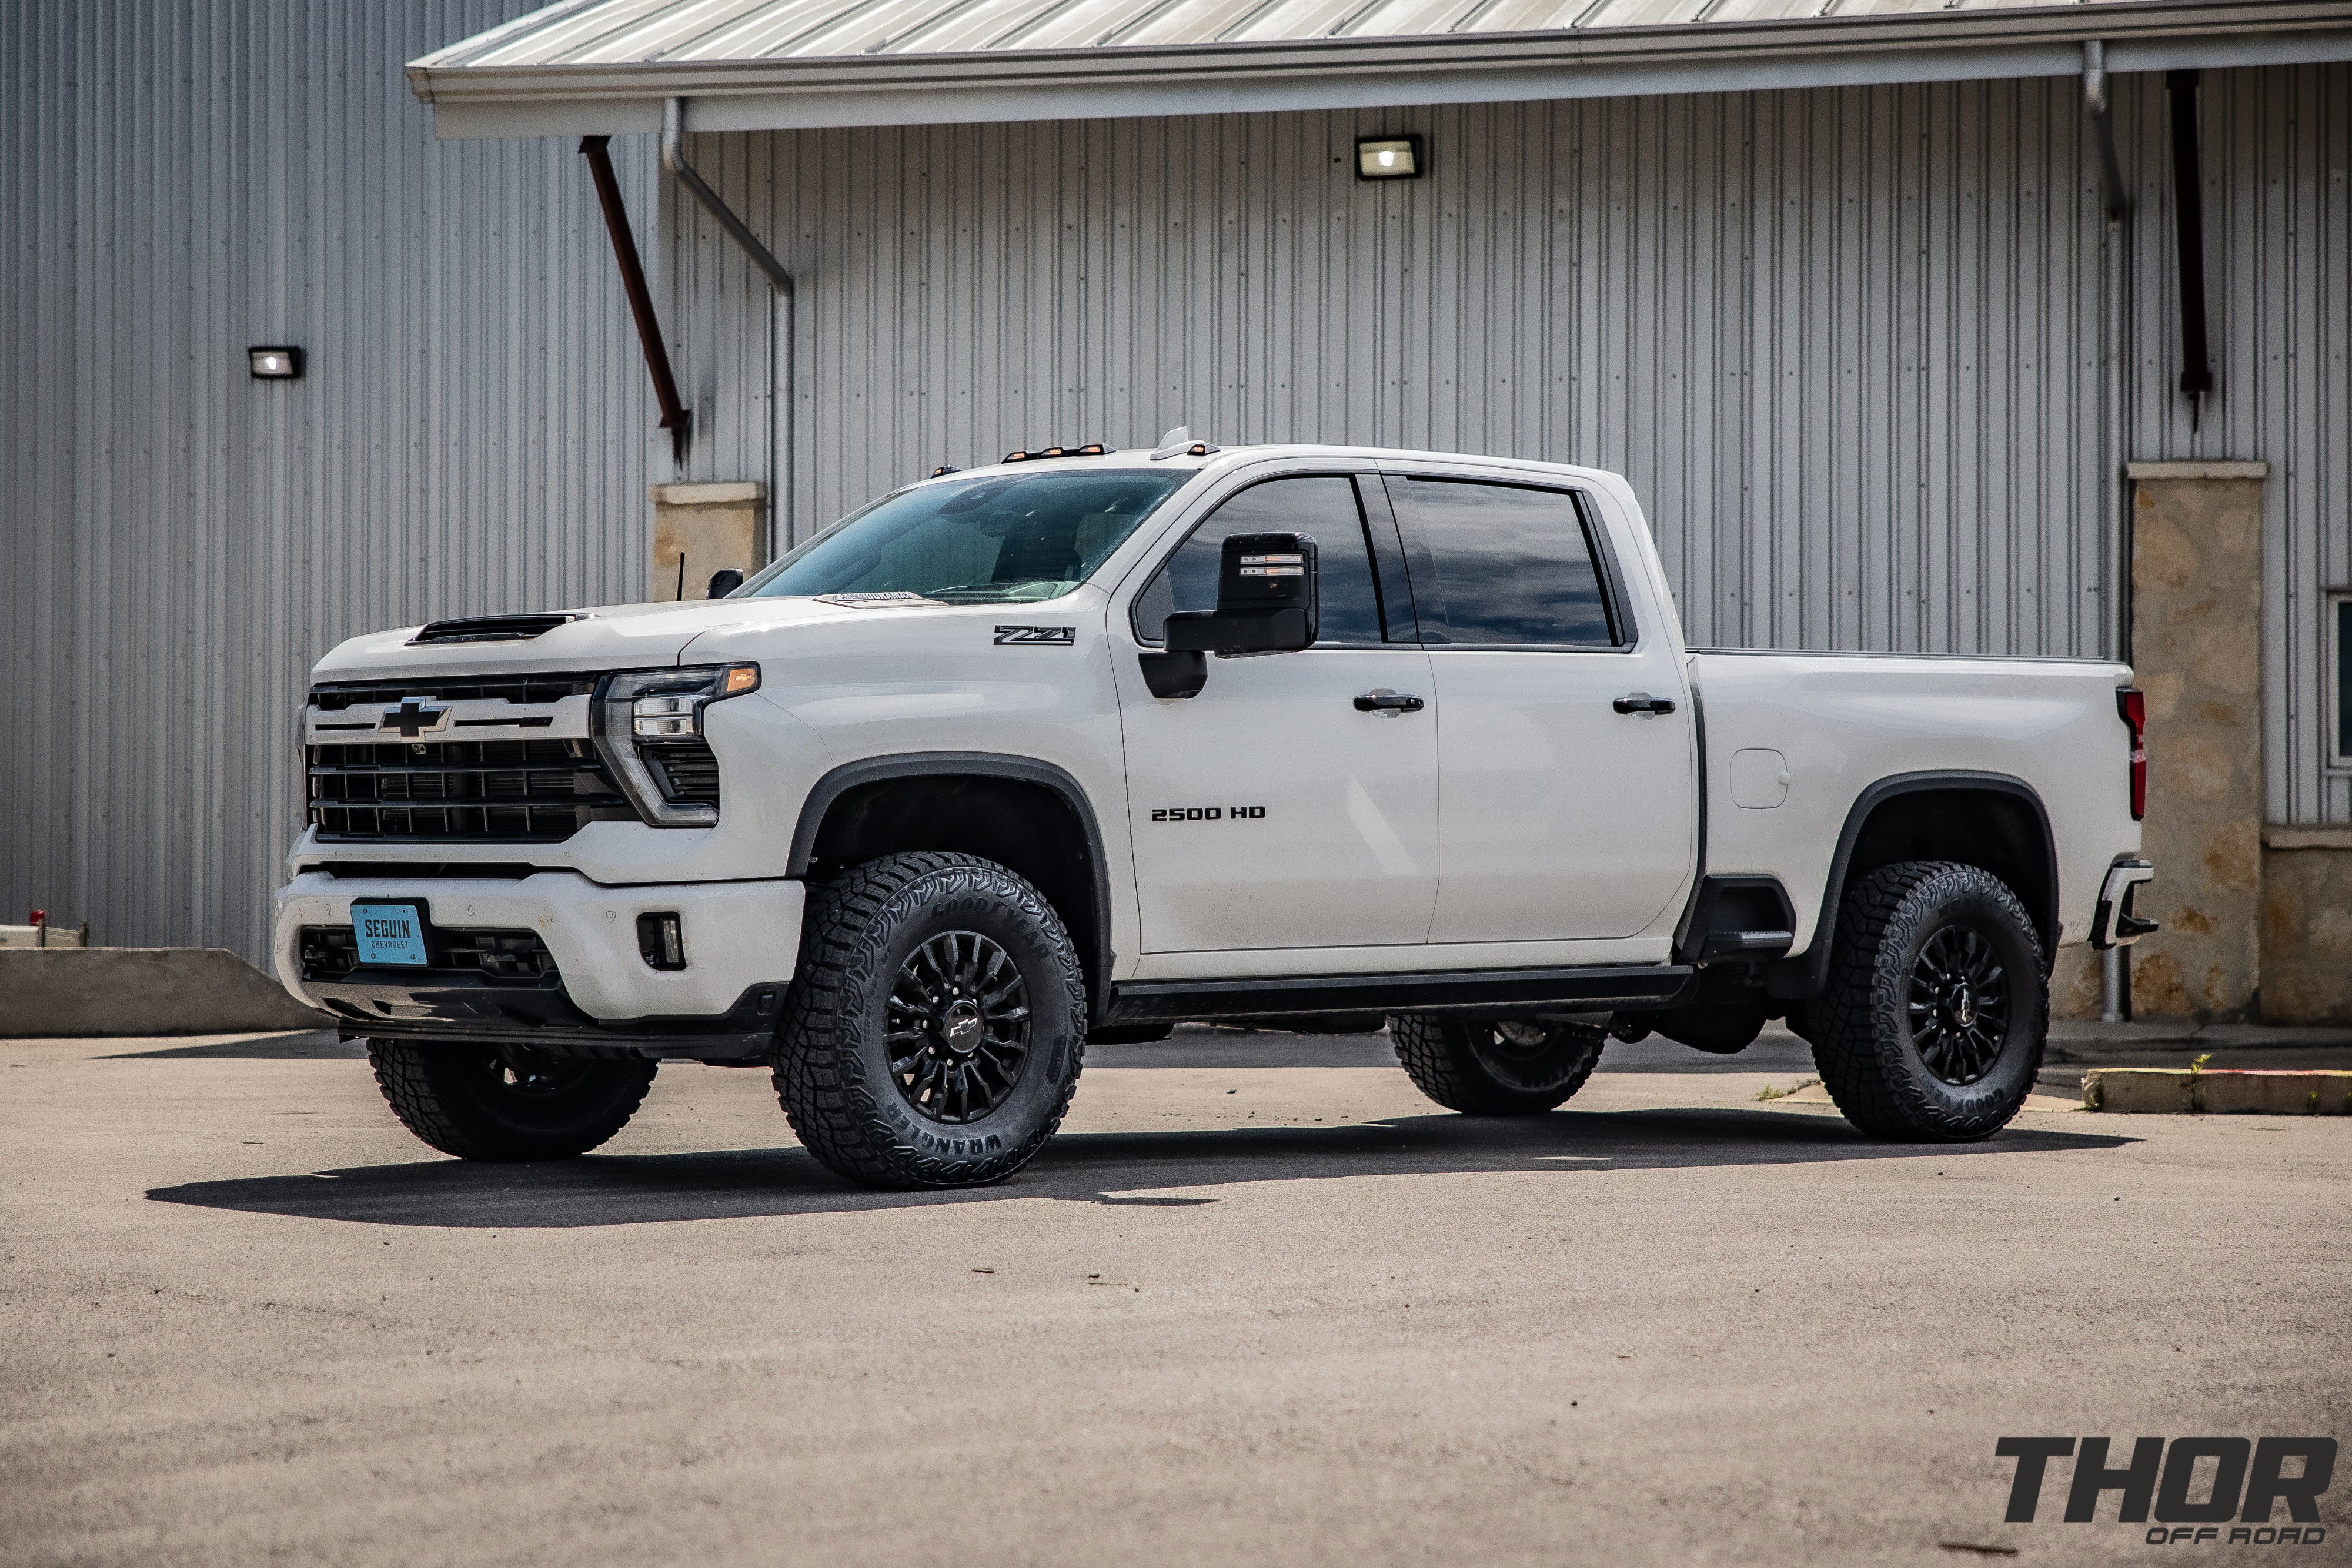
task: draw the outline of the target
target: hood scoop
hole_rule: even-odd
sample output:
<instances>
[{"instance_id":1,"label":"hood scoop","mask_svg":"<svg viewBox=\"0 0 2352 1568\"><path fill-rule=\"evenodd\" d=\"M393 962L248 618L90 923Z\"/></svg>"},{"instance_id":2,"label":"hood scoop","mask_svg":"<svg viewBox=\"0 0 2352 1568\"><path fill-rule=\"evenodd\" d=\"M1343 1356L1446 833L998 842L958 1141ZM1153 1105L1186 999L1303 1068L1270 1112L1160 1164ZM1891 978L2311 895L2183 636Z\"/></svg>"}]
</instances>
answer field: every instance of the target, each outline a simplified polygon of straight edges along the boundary
<instances>
[{"instance_id":1,"label":"hood scoop","mask_svg":"<svg viewBox=\"0 0 2352 1568\"><path fill-rule=\"evenodd\" d=\"M561 625L594 617L583 612L557 612L453 619L426 623L409 642L410 646L422 645L518 642L534 639Z\"/></svg>"}]
</instances>

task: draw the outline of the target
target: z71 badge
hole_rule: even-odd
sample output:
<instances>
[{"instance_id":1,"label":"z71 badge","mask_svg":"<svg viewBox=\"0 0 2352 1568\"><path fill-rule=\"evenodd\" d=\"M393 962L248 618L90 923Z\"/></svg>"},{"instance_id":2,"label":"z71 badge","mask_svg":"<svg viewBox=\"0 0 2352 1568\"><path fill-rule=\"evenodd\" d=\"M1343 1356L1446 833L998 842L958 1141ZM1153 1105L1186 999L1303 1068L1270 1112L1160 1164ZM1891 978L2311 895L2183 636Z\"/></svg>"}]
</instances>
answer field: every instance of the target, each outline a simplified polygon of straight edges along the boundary
<instances>
[{"instance_id":1,"label":"z71 badge","mask_svg":"<svg viewBox=\"0 0 2352 1568\"><path fill-rule=\"evenodd\" d=\"M994 629L994 643L998 645L1019 644L1058 645L1074 645L1076 628L1069 626L998 625Z\"/></svg>"}]
</instances>

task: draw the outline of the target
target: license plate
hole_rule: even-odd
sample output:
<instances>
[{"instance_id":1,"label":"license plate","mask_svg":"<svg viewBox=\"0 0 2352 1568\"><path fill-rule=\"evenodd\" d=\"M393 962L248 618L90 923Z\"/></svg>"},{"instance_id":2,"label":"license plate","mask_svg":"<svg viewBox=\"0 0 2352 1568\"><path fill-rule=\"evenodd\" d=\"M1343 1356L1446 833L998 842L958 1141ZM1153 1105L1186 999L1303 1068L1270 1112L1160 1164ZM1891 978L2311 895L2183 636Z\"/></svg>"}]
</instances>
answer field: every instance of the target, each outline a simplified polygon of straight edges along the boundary
<instances>
[{"instance_id":1,"label":"license plate","mask_svg":"<svg viewBox=\"0 0 2352 1568\"><path fill-rule=\"evenodd\" d=\"M422 936L423 920L416 905L406 904L376 904L354 902L351 909L360 964L366 966L394 966L426 967L428 959Z\"/></svg>"}]
</instances>

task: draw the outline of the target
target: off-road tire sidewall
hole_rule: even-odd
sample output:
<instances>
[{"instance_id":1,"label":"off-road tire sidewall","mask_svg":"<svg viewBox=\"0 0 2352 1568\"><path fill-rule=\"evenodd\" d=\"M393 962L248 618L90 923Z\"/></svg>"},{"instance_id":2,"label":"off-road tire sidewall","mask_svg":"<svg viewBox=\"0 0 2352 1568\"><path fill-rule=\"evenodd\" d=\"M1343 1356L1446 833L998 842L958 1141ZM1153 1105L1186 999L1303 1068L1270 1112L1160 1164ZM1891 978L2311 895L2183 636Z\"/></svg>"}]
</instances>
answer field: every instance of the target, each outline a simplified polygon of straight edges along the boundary
<instances>
[{"instance_id":1,"label":"off-road tire sidewall","mask_svg":"<svg viewBox=\"0 0 2352 1568\"><path fill-rule=\"evenodd\" d=\"M428 1145L463 1158L497 1164L573 1157L605 1144L635 1115L654 1078L658 1065L651 1060L630 1059L565 1064L576 1071L578 1082L546 1099L521 1095L503 1086L496 1074L497 1047L473 1042L420 1042L370 1038L366 1045L379 1089L404 1125Z\"/></svg>"},{"instance_id":2,"label":"off-road tire sidewall","mask_svg":"<svg viewBox=\"0 0 2352 1568\"><path fill-rule=\"evenodd\" d=\"M774 1075L779 1097L803 1145L831 1170L861 1184L884 1187L948 1187L1001 1181L1025 1165L1060 1125L1080 1074L1087 1012L1081 972L1067 932L1045 898L1017 873L977 857L940 852L889 856L855 868L814 898L798 976L780 1033ZM920 943L949 931L974 931L998 944L1022 973L1031 1012L1029 1049L1019 1077L1003 1102L971 1122L945 1124L924 1116L907 1102L891 1075L885 1007L902 964Z\"/></svg>"},{"instance_id":3,"label":"off-road tire sidewall","mask_svg":"<svg viewBox=\"0 0 2352 1568\"><path fill-rule=\"evenodd\" d=\"M1878 870L1850 894L1841 910L1829 989L1811 1009L1816 1059L1825 1087L1851 1122L1874 1136L1906 1141L1969 1141L1988 1136L2008 1124L2023 1105L2038 1074L2047 1038L2048 996L2041 941L2021 904L2001 880L1978 867L1950 862L1908 862ZM1992 945L2009 986L2009 1030L1990 1070L1971 1084L1955 1085L1937 1078L1923 1061L1910 1030L1907 1008L1913 963L1935 932L1956 924L1975 929Z\"/></svg>"},{"instance_id":4,"label":"off-road tire sidewall","mask_svg":"<svg viewBox=\"0 0 2352 1568\"><path fill-rule=\"evenodd\" d=\"M1490 1023L1441 1014L1392 1015L1389 1020L1391 1043L1400 1062L1416 1087L1437 1104L1473 1115L1531 1115L1552 1111L1574 1095L1593 1071L1607 1038L1603 1030L1573 1024L1549 1025L1551 1039L1531 1057L1494 1048Z\"/></svg>"}]
</instances>

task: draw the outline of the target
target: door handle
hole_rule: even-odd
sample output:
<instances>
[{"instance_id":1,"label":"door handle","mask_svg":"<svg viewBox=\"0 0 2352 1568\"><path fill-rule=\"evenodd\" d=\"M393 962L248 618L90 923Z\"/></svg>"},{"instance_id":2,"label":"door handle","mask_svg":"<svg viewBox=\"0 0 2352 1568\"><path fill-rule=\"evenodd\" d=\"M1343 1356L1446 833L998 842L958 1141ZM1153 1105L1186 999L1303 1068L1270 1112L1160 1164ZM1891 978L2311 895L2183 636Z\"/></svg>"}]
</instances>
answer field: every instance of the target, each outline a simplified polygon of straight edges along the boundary
<instances>
[{"instance_id":1,"label":"door handle","mask_svg":"<svg viewBox=\"0 0 2352 1568\"><path fill-rule=\"evenodd\" d=\"M1639 714L1646 716L1671 714L1675 710L1676 704L1670 698L1654 698L1644 693L1637 692L1614 700L1612 704L1614 711L1620 714Z\"/></svg>"},{"instance_id":2,"label":"door handle","mask_svg":"<svg viewBox=\"0 0 2352 1568\"><path fill-rule=\"evenodd\" d=\"M1369 694L1356 696L1352 703L1358 711L1369 713L1406 713L1422 711L1425 706L1423 698L1381 688Z\"/></svg>"}]
</instances>

